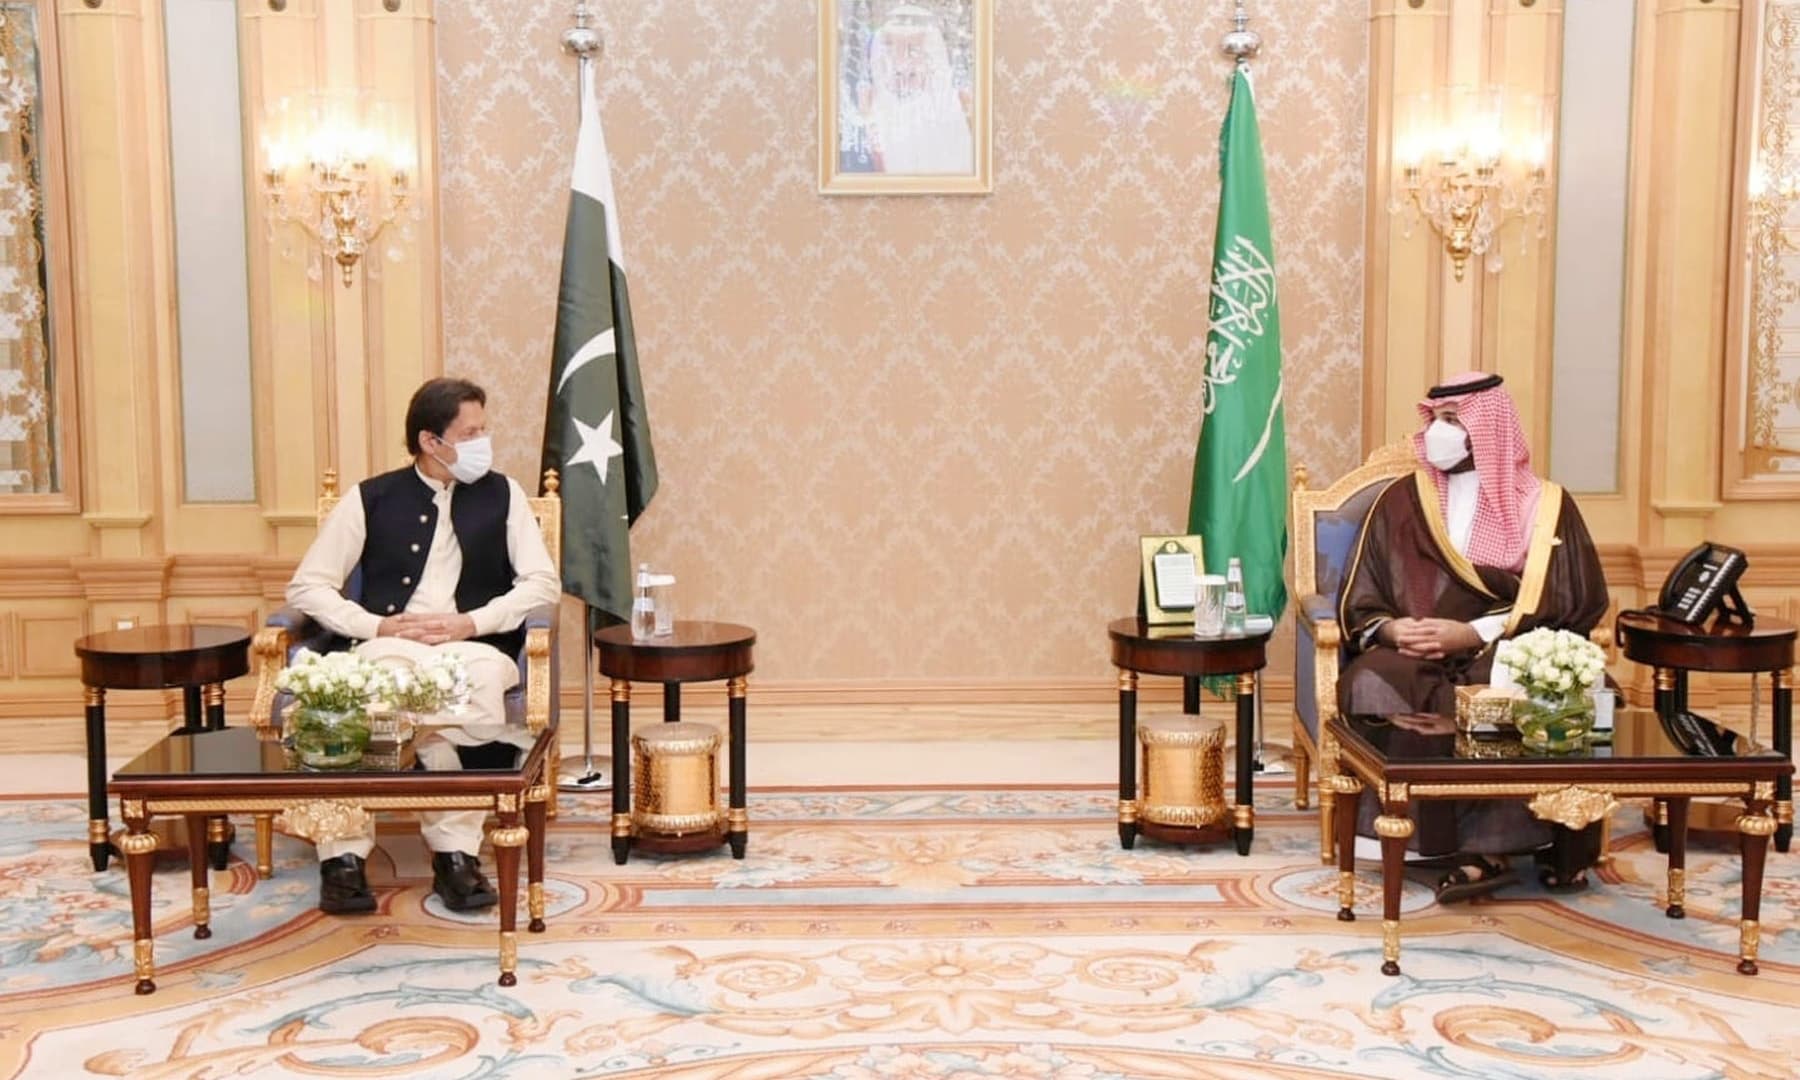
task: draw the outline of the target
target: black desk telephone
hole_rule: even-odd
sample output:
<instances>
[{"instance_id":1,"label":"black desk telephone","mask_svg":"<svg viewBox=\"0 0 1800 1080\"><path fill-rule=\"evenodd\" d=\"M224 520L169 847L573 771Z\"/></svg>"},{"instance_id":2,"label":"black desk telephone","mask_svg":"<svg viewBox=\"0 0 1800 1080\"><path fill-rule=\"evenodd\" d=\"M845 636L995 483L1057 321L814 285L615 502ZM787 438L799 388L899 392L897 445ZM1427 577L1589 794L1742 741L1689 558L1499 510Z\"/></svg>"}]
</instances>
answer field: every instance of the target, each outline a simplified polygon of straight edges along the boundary
<instances>
[{"instance_id":1,"label":"black desk telephone","mask_svg":"<svg viewBox=\"0 0 1800 1080\"><path fill-rule=\"evenodd\" d=\"M1734 756L1737 751L1737 734L1698 714L1683 710L1670 717L1659 717L1665 734L1682 752L1690 756L1723 757Z\"/></svg>"},{"instance_id":2,"label":"black desk telephone","mask_svg":"<svg viewBox=\"0 0 1800 1080\"><path fill-rule=\"evenodd\" d=\"M1753 613L1739 591L1737 583L1747 568L1747 558L1741 550L1710 542L1701 544L1685 555L1665 579L1655 611L1662 616L1692 625L1705 622L1717 610L1723 619L1750 625L1754 622Z\"/></svg>"}]
</instances>

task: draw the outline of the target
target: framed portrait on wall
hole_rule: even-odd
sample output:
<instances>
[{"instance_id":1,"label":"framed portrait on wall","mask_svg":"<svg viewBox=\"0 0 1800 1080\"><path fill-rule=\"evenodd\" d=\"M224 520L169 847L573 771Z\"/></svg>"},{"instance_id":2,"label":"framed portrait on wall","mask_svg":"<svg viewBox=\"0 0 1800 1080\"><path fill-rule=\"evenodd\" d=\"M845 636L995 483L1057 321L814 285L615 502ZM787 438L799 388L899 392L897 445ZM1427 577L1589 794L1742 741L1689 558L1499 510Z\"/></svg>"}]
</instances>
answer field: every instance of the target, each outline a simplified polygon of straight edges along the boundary
<instances>
[{"instance_id":1,"label":"framed portrait on wall","mask_svg":"<svg viewBox=\"0 0 1800 1080\"><path fill-rule=\"evenodd\" d=\"M993 0L819 0L819 191L828 194L978 194L991 192L991 89Z\"/></svg>"}]
</instances>

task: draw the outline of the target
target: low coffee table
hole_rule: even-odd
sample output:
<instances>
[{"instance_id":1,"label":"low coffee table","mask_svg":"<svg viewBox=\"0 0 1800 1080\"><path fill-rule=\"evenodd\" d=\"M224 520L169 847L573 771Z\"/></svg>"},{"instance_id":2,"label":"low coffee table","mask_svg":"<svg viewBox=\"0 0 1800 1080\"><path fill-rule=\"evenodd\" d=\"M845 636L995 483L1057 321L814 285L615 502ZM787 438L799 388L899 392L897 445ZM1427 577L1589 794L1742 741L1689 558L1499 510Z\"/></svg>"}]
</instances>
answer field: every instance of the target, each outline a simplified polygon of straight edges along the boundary
<instances>
[{"instance_id":1,"label":"low coffee table","mask_svg":"<svg viewBox=\"0 0 1800 1080\"><path fill-rule=\"evenodd\" d=\"M1627 708L1615 717L1615 745L1598 745L1564 755L1529 750L1514 736L1474 738L1456 733L1422 734L1391 725L1331 717L1326 729L1339 745L1339 761L1324 763L1339 804L1336 821L1339 862L1339 920L1353 921L1356 802L1366 784L1374 789L1383 811L1373 824L1382 848L1384 975L1399 975L1399 919L1405 851L1413 833L1412 804L1427 799L1526 799L1534 816L1568 829L1581 829L1605 819L1616 806L1615 795L1664 799L1671 807L1667 917L1684 918L1686 804L1696 795L1742 799L1744 810L1736 819L1743 867L1739 973L1754 976L1759 938L1759 908L1766 850L1778 824L1771 812L1778 780L1791 777L1795 767L1785 754L1758 747L1732 757L1687 757L1663 736L1654 712Z\"/></svg>"},{"instance_id":2,"label":"low coffee table","mask_svg":"<svg viewBox=\"0 0 1800 1080\"><path fill-rule=\"evenodd\" d=\"M97 633L82 637L75 645L85 691L90 853L95 871L106 869L111 851L106 799L105 695L107 690L155 690L180 687L184 690L184 732L225 727L224 682L248 673L251 634L237 627L201 625L165 625ZM210 845L193 849L210 854L214 868L224 870L230 855L223 817L200 825L203 838L210 832Z\"/></svg>"},{"instance_id":3,"label":"low coffee table","mask_svg":"<svg viewBox=\"0 0 1800 1080\"><path fill-rule=\"evenodd\" d=\"M149 830L154 817L180 815L188 818L195 938L211 937L208 869L203 853L206 817L223 814L283 815L277 824L315 843L358 833L372 810L491 810L499 821L488 837L494 845L499 891L500 986L516 986L516 921L519 848L527 848L529 931L544 931L544 833L549 789L544 777L551 731L543 732L515 769L411 770L407 754L383 764L367 759L359 769L328 771L304 770L275 733L243 728L169 735L118 771L107 788L118 797L128 832L120 841L128 864L133 915L137 994L155 991L151 913L152 870L159 838Z\"/></svg>"}]
</instances>

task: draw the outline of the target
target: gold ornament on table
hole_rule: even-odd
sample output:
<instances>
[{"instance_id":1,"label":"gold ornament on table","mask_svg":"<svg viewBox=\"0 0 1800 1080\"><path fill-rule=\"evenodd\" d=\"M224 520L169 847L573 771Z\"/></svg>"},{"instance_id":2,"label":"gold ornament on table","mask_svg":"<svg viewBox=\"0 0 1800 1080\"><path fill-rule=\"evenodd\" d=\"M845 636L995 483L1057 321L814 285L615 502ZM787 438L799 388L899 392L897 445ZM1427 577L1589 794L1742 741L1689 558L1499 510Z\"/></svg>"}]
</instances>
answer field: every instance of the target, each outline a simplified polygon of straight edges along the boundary
<instances>
[{"instance_id":1,"label":"gold ornament on table","mask_svg":"<svg viewBox=\"0 0 1800 1080\"><path fill-rule=\"evenodd\" d=\"M410 238L410 222L420 214L414 198L416 155L411 125L399 123L399 108L361 93L319 93L300 98L283 98L271 108L265 122L260 167L262 194L267 205L269 237L273 241L277 225L294 224L339 266L343 285L351 285L356 265L388 227L399 220L402 241Z\"/></svg>"},{"instance_id":2,"label":"gold ornament on table","mask_svg":"<svg viewBox=\"0 0 1800 1080\"><path fill-rule=\"evenodd\" d=\"M1500 232L1515 219L1531 230L1520 238L1522 252L1530 239L1543 237L1550 184L1547 165L1550 130L1545 99L1496 87L1449 86L1437 92L1412 95L1402 100L1393 140L1395 164L1389 213L1402 220L1406 234L1421 219L1441 237L1460 283L1470 257L1482 256L1490 273L1502 270Z\"/></svg>"},{"instance_id":3,"label":"gold ornament on table","mask_svg":"<svg viewBox=\"0 0 1800 1080\"><path fill-rule=\"evenodd\" d=\"M1513 708L1518 696L1514 691L1493 688L1483 683L1455 687L1456 709L1456 725L1459 732L1471 734L1492 734L1514 730Z\"/></svg>"}]
</instances>

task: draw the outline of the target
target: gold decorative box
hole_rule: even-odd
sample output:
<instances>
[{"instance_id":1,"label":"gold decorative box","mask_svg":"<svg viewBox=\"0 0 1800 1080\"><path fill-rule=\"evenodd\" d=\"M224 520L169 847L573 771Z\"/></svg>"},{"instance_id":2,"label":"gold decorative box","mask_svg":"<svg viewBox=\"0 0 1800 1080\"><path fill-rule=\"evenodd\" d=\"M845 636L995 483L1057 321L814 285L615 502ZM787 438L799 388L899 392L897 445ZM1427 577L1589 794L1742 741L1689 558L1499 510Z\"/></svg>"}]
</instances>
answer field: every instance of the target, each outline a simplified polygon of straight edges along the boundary
<instances>
[{"instance_id":1,"label":"gold decorative box","mask_svg":"<svg viewBox=\"0 0 1800 1080\"><path fill-rule=\"evenodd\" d=\"M1486 760L1522 758L1526 755L1525 745L1518 737L1509 735L1498 738L1479 737L1459 732L1455 739L1455 753L1458 758Z\"/></svg>"},{"instance_id":2,"label":"gold decorative box","mask_svg":"<svg viewBox=\"0 0 1800 1080\"><path fill-rule=\"evenodd\" d=\"M1456 686L1456 720L1458 730L1467 733L1487 733L1510 730L1514 727L1513 706L1517 697L1512 691L1495 689L1485 684Z\"/></svg>"},{"instance_id":3,"label":"gold decorative box","mask_svg":"<svg viewBox=\"0 0 1800 1080\"><path fill-rule=\"evenodd\" d=\"M1143 786L1139 800L1139 818L1148 823L1189 828L1204 828L1226 820L1229 810L1223 795L1223 771L1224 727L1219 721L1183 716L1149 719L1139 725L1138 736L1142 749Z\"/></svg>"},{"instance_id":4,"label":"gold decorative box","mask_svg":"<svg viewBox=\"0 0 1800 1080\"><path fill-rule=\"evenodd\" d=\"M722 741L719 729L703 723L679 722L650 725L632 735L634 778L632 821L639 834L673 837L716 831L724 820L720 806L717 753Z\"/></svg>"}]
</instances>

